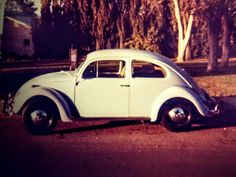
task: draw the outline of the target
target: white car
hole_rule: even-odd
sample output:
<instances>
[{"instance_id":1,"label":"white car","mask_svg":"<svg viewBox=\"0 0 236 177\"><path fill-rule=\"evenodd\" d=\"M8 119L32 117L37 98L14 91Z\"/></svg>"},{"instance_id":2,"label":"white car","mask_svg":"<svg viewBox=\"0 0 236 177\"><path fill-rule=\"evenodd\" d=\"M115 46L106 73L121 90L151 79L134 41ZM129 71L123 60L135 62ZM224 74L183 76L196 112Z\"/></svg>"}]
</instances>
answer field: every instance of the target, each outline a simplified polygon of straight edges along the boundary
<instances>
[{"instance_id":1,"label":"white car","mask_svg":"<svg viewBox=\"0 0 236 177\"><path fill-rule=\"evenodd\" d=\"M111 49L107 50L96 51L88 54L86 60L74 71L64 71L47 74L34 78L25 83L18 91L14 97L13 112L22 115L27 129L32 133L36 134L47 133L54 128L58 120L66 122L78 119L99 119L103 118L118 119L150 120L152 122L160 121L168 129L174 131L180 131L188 129L191 125L195 117L208 117L219 113L218 105L202 90L198 86L188 74L169 59L159 54L139 50L123 49Z\"/></svg>"}]
</instances>

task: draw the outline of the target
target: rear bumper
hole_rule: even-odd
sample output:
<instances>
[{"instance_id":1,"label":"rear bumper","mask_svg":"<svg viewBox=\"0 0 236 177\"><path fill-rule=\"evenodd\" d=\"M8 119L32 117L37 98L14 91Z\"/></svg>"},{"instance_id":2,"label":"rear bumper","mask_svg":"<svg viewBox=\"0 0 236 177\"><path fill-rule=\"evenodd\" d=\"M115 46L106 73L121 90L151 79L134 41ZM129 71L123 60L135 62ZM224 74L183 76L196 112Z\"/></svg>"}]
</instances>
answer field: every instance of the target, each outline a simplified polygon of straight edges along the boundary
<instances>
[{"instance_id":1,"label":"rear bumper","mask_svg":"<svg viewBox=\"0 0 236 177\"><path fill-rule=\"evenodd\" d=\"M223 107L224 104L222 100L214 99L215 98L210 98L208 102L209 112L210 116L212 116L222 114L223 110L224 110Z\"/></svg>"}]
</instances>

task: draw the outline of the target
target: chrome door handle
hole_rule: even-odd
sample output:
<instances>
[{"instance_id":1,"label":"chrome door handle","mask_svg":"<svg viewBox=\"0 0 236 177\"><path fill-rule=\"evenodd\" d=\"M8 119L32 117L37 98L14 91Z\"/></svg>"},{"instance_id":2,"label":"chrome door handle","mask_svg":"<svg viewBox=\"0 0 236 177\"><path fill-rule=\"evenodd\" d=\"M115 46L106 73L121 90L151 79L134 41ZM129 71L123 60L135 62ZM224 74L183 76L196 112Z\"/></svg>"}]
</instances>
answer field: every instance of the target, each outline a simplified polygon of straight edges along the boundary
<instances>
[{"instance_id":1,"label":"chrome door handle","mask_svg":"<svg viewBox=\"0 0 236 177\"><path fill-rule=\"evenodd\" d=\"M124 87L130 87L130 85L128 84L122 84L119 86Z\"/></svg>"}]
</instances>

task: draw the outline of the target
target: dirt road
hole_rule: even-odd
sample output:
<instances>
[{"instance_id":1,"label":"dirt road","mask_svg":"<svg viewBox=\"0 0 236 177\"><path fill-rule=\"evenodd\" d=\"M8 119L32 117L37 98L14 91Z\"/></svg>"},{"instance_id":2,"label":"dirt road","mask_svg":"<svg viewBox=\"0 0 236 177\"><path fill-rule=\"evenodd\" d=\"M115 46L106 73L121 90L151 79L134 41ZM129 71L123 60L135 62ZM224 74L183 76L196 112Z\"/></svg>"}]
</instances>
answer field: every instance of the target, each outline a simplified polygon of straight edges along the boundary
<instances>
[{"instance_id":1,"label":"dirt road","mask_svg":"<svg viewBox=\"0 0 236 177\"><path fill-rule=\"evenodd\" d=\"M168 176L173 177L223 177L236 177L236 123L235 110L232 109L227 111L223 117L213 120L207 121L203 124L195 124L192 130L188 132L174 133L167 130L159 125L149 123L133 122L109 122L103 121L64 123L60 123L53 134L44 136L34 136L29 134L25 131L19 118L0 118L0 176L4 177L13 176L55 177L116 177L164 177Z\"/></svg>"}]
</instances>

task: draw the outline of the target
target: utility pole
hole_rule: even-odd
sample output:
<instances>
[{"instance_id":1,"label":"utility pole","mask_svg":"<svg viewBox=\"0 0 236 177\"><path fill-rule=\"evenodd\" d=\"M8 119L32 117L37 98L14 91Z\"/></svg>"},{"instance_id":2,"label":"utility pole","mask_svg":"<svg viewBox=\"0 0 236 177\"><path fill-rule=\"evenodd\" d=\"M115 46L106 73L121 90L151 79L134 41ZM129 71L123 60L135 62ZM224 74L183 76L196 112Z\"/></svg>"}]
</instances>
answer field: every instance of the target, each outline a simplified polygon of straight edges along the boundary
<instances>
[{"instance_id":1,"label":"utility pole","mask_svg":"<svg viewBox=\"0 0 236 177\"><path fill-rule=\"evenodd\" d=\"M0 62L2 59L2 41L3 29L4 15L5 8L5 4L7 0L1 0L0 3Z\"/></svg>"}]
</instances>

